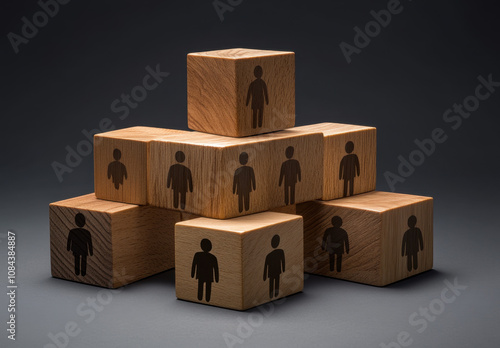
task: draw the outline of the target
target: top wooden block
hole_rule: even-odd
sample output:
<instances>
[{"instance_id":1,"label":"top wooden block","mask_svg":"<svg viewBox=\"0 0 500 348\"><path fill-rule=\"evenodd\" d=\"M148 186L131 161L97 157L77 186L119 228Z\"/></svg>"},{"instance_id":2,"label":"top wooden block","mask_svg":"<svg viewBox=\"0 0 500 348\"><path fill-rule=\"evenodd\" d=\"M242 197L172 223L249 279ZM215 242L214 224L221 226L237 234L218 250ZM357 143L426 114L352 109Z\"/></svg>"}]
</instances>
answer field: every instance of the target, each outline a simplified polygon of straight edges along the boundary
<instances>
[{"instance_id":1,"label":"top wooden block","mask_svg":"<svg viewBox=\"0 0 500 348\"><path fill-rule=\"evenodd\" d=\"M187 58L188 82L188 125L190 129L208 133L234 137L240 137L270 132L293 127L295 123L295 53L287 52L245 49L229 49L224 50L194 53L190 53Z\"/></svg>"}]
</instances>

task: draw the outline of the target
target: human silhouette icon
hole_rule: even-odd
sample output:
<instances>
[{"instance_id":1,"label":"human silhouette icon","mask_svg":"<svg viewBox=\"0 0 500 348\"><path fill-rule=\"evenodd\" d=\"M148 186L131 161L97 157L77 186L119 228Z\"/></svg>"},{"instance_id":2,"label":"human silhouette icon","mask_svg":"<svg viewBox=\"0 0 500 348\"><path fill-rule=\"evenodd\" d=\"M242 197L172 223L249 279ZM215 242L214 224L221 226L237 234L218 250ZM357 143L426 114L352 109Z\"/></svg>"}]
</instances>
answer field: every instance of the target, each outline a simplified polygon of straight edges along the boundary
<instances>
[{"instance_id":1,"label":"human silhouette icon","mask_svg":"<svg viewBox=\"0 0 500 348\"><path fill-rule=\"evenodd\" d=\"M90 232L86 229L82 228L86 225L86 220L84 215L80 213L75 215L75 223L78 227L70 230L67 240L67 251L71 250L74 256L74 263L75 274L85 276L87 267L87 255L93 256L93 252L92 239Z\"/></svg>"},{"instance_id":2,"label":"human silhouette icon","mask_svg":"<svg viewBox=\"0 0 500 348\"><path fill-rule=\"evenodd\" d=\"M342 159L340 165L339 176L339 180L344 180L344 191L343 196L346 197L349 190L349 195L352 196L354 192L354 181L355 177L360 175L360 165L359 160L357 155L352 153L354 149L354 144L352 141L348 141L345 146L345 150L347 154Z\"/></svg>"},{"instance_id":3,"label":"human silhouette icon","mask_svg":"<svg viewBox=\"0 0 500 348\"><path fill-rule=\"evenodd\" d=\"M269 298L278 297L279 293L280 277L281 273L285 273L285 255L283 249L276 249L279 245L280 241L279 235L274 235L271 240L271 246L275 249L266 256L264 268L263 279L265 281L269 279Z\"/></svg>"},{"instance_id":4,"label":"human silhouette icon","mask_svg":"<svg viewBox=\"0 0 500 348\"><path fill-rule=\"evenodd\" d=\"M212 245L209 239L202 239L200 245L203 252L198 252L194 255L192 264L191 277L198 279L198 300L202 302L204 289L205 286L205 298L208 303L211 297L211 287L213 282L219 282L219 271L217 259L214 255L210 253Z\"/></svg>"},{"instance_id":5,"label":"human silhouette icon","mask_svg":"<svg viewBox=\"0 0 500 348\"><path fill-rule=\"evenodd\" d=\"M122 155L120 149L114 149L113 154L114 161L109 164L107 173L108 179L111 179L113 183L116 190L120 189L120 185L123 185L124 179L127 179L128 177L126 166L122 163L120 161Z\"/></svg>"},{"instance_id":6,"label":"human silhouette icon","mask_svg":"<svg viewBox=\"0 0 500 348\"><path fill-rule=\"evenodd\" d=\"M246 165L248 162L248 155L246 152L242 152L239 157L239 162L242 166L237 169L234 174L233 185L233 194L238 194L238 206L240 214L245 208L245 212L249 210L250 198L250 193L256 190L256 183L254 171L252 167Z\"/></svg>"},{"instance_id":7,"label":"human silhouette icon","mask_svg":"<svg viewBox=\"0 0 500 348\"><path fill-rule=\"evenodd\" d=\"M293 158L294 152L294 146L290 146L285 149L285 154L288 160L282 163L280 174L279 184L280 188L284 181L284 189L285 193L284 198L285 205L291 204L295 204L295 189L296 183L301 181L301 169L299 161Z\"/></svg>"},{"instance_id":8,"label":"human silhouette icon","mask_svg":"<svg viewBox=\"0 0 500 348\"><path fill-rule=\"evenodd\" d=\"M254 69L254 76L257 78L249 85L247 95L246 106L248 106L251 98L252 100L251 106L252 112L252 126L254 129L258 127L262 127L264 107L264 101L267 106L269 104L269 100L267 86L264 80L262 79L263 71L262 67L258 65Z\"/></svg>"},{"instance_id":9,"label":"human silhouette icon","mask_svg":"<svg viewBox=\"0 0 500 348\"><path fill-rule=\"evenodd\" d=\"M342 257L344 253L349 254L350 249L349 246L349 241L347 232L341 228L343 222L340 216L334 216L331 221L332 227L328 228L325 232L323 238L322 245L322 249L327 251L329 254L330 271L334 271L336 267L337 272L341 272L342 261Z\"/></svg>"},{"instance_id":10,"label":"human silhouette icon","mask_svg":"<svg viewBox=\"0 0 500 348\"><path fill-rule=\"evenodd\" d=\"M424 248L422 232L418 227L415 227L417 222L417 217L413 215L408 218L408 225L409 229L405 232L403 236L402 247L402 257L407 256L407 267L408 271L415 270L418 268L418 252Z\"/></svg>"},{"instance_id":11,"label":"human silhouette icon","mask_svg":"<svg viewBox=\"0 0 500 348\"><path fill-rule=\"evenodd\" d=\"M185 154L181 151L176 151L175 158L178 163L171 166L168 173L167 180L167 188L171 188L173 192L174 209L179 207L179 197L180 199L180 205L181 209L185 209L186 201L186 195L188 191L193 193L193 184L191 170L182 164L185 160Z\"/></svg>"}]
</instances>

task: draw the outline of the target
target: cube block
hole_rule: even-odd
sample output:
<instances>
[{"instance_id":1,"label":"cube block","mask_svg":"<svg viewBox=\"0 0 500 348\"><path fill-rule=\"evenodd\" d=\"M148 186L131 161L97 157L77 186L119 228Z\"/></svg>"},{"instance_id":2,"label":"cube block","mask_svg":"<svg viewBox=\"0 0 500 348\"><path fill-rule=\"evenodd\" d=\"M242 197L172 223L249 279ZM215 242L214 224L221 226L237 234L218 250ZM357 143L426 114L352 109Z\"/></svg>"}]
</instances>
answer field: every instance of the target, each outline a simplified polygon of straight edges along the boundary
<instances>
[{"instance_id":1,"label":"cube block","mask_svg":"<svg viewBox=\"0 0 500 348\"><path fill-rule=\"evenodd\" d=\"M331 201L315 201L297 205L297 214L304 217L304 252L306 272L378 286L383 286L431 269L433 262L433 198L375 191L355 196Z\"/></svg>"},{"instance_id":2,"label":"cube block","mask_svg":"<svg viewBox=\"0 0 500 348\"><path fill-rule=\"evenodd\" d=\"M303 228L301 216L268 212L225 220L200 218L177 223L175 229L176 294L180 299L238 310L244 310L303 290Z\"/></svg>"},{"instance_id":3,"label":"cube block","mask_svg":"<svg viewBox=\"0 0 500 348\"><path fill-rule=\"evenodd\" d=\"M53 277L111 288L116 288L174 267L174 233L175 223L180 221L180 213L158 208L107 201L96 199L94 193L53 203L49 207L50 228L51 270Z\"/></svg>"},{"instance_id":4,"label":"cube block","mask_svg":"<svg viewBox=\"0 0 500 348\"><path fill-rule=\"evenodd\" d=\"M293 52L289 52L243 49L230 49L189 54L187 60L188 80L188 125L190 129L208 133L235 137L239 137L286 129L295 125L295 56Z\"/></svg>"}]
</instances>

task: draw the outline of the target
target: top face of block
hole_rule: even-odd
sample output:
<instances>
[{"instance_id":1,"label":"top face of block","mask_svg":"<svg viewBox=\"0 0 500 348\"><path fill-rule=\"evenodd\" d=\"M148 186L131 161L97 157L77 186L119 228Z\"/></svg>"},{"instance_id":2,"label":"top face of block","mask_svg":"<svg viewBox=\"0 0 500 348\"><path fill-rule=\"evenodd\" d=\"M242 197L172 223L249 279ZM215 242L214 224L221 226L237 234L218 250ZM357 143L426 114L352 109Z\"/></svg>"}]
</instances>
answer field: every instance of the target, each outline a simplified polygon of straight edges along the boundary
<instances>
[{"instance_id":1,"label":"top face of block","mask_svg":"<svg viewBox=\"0 0 500 348\"><path fill-rule=\"evenodd\" d=\"M218 50L211 51L190 53L188 56L197 56L214 58L231 59L235 60L238 59L244 59L260 57L273 56L285 55L289 54L293 55L294 52L281 51L263 50L253 49L236 48L232 49Z\"/></svg>"},{"instance_id":2,"label":"top face of block","mask_svg":"<svg viewBox=\"0 0 500 348\"><path fill-rule=\"evenodd\" d=\"M50 206L54 206L70 208L75 209L81 209L87 211L92 211L109 214L117 213L133 209L138 207L137 205L133 205L129 204L116 202L97 199L94 193L89 194L56 202L51 203Z\"/></svg>"},{"instance_id":3,"label":"top face of block","mask_svg":"<svg viewBox=\"0 0 500 348\"><path fill-rule=\"evenodd\" d=\"M325 122L325 123L312 124L310 125L295 127L295 129L304 131L317 132L321 132L325 137L343 134L361 131L372 130L376 130L376 127L356 125L336 123Z\"/></svg>"},{"instance_id":4,"label":"top face of block","mask_svg":"<svg viewBox=\"0 0 500 348\"><path fill-rule=\"evenodd\" d=\"M177 223L176 226L187 226L195 228L216 230L232 232L241 234L247 232L269 227L275 225L296 220L302 220L302 217L295 215L271 212L262 213L238 217L227 220L223 220L207 218L202 217Z\"/></svg>"},{"instance_id":5,"label":"top face of block","mask_svg":"<svg viewBox=\"0 0 500 348\"><path fill-rule=\"evenodd\" d=\"M335 200L321 203L327 205L331 205L336 207L340 207L358 209L381 213L406 206L432 200L432 197L419 196L387 192L375 191L355 196L344 198L340 200Z\"/></svg>"},{"instance_id":6,"label":"top face of block","mask_svg":"<svg viewBox=\"0 0 500 348\"><path fill-rule=\"evenodd\" d=\"M187 131L158 128L152 127L139 126L135 126L137 127L132 127L101 133L95 135L96 137L100 137L121 140L119 139L127 140L140 141L145 142L150 141L158 137L165 136L170 134L183 133Z\"/></svg>"}]
</instances>

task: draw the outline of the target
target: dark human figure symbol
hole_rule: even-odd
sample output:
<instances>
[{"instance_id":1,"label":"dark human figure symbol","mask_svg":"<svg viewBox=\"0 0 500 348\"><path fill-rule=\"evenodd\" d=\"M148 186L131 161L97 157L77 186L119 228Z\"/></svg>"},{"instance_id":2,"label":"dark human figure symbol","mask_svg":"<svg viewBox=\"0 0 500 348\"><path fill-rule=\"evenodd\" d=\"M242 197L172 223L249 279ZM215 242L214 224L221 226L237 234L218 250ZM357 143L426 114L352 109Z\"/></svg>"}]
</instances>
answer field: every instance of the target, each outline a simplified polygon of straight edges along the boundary
<instances>
[{"instance_id":1,"label":"dark human figure symbol","mask_svg":"<svg viewBox=\"0 0 500 348\"><path fill-rule=\"evenodd\" d=\"M423 242L423 238L421 230L416 226L417 220L416 216L413 215L408 218L408 226L410 227L404 234L402 244L402 257L407 256L407 267L408 271L415 270L418 268L418 252L424 248Z\"/></svg>"},{"instance_id":2,"label":"dark human figure symbol","mask_svg":"<svg viewBox=\"0 0 500 348\"><path fill-rule=\"evenodd\" d=\"M121 156L121 151L118 149L114 149L113 153L114 161L109 164L107 173L108 179L111 179L113 183L116 190L118 190L121 184L123 186L123 181L128 178L126 167L123 163L120 162Z\"/></svg>"},{"instance_id":3,"label":"dark human figure symbol","mask_svg":"<svg viewBox=\"0 0 500 348\"><path fill-rule=\"evenodd\" d=\"M251 106L252 112L252 127L257 128L258 123L258 127L262 127L264 106L264 101L267 106L269 104L269 100L267 86L264 80L262 80L263 71L262 67L258 65L254 69L254 75L256 78L249 86L247 94L246 105L247 107L251 98L252 100Z\"/></svg>"},{"instance_id":4,"label":"dark human figure symbol","mask_svg":"<svg viewBox=\"0 0 500 348\"><path fill-rule=\"evenodd\" d=\"M294 147L290 146L286 148L285 154L288 159L282 164L280 173L279 186L281 186L284 180L284 184L285 196L284 200L286 205L295 203L295 187L296 183L301 181L301 168L298 160L292 159L294 152Z\"/></svg>"},{"instance_id":5,"label":"dark human figure symbol","mask_svg":"<svg viewBox=\"0 0 500 348\"><path fill-rule=\"evenodd\" d=\"M70 230L67 240L67 251L71 250L74 256L75 266L75 274L85 276L87 267L87 255L93 256L93 252L92 239L91 235L89 231L83 228L85 226L86 220L84 214L78 213L75 217L75 222L78 227Z\"/></svg>"},{"instance_id":6,"label":"dark human figure symbol","mask_svg":"<svg viewBox=\"0 0 500 348\"><path fill-rule=\"evenodd\" d=\"M329 254L330 267L330 271L335 271L335 258L336 260L336 268L337 272L341 272L342 260L342 256L345 252L349 255L349 241L347 232L343 229L341 227L343 223L342 219L338 216L334 216L331 221L333 227L328 228L325 232L323 238L322 245L322 249L327 251Z\"/></svg>"},{"instance_id":7,"label":"dark human figure symbol","mask_svg":"<svg viewBox=\"0 0 500 348\"><path fill-rule=\"evenodd\" d=\"M210 253L212 245L209 239L203 239L200 244L203 251L195 253L192 264L191 277L198 279L198 300L202 301L203 297L204 287L205 285L205 298L208 303L211 297L211 287L213 282L219 282L219 271L217 259L214 255Z\"/></svg>"},{"instance_id":8,"label":"dark human figure symbol","mask_svg":"<svg viewBox=\"0 0 500 348\"><path fill-rule=\"evenodd\" d=\"M245 208L245 212L249 210L250 197L250 193L256 190L256 184L254 171L252 167L246 165L248 162L248 155L246 152L242 152L239 157L239 161L242 166L237 169L234 174L233 185L233 194L238 194L238 205L240 214Z\"/></svg>"},{"instance_id":9,"label":"dark human figure symbol","mask_svg":"<svg viewBox=\"0 0 500 348\"><path fill-rule=\"evenodd\" d=\"M186 201L186 195L188 191L193 193L193 186L192 175L190 169L185 166L181 164L185 161L185 154L181 151L176 151L175 158L178 163L171 166L168 173L167 180L167 188L171 188L173 191L174 208L178 208L179 204L179 197L180 199L180 203L181 209L185 209Z\"/></svg>"},{"instance_id":10,"label":"dark human figure symbol","mask_svg":"<svg viewBox=\"0 0 500 348\"><path fill-rule=\"evenodd\" d=\"M264 268L263 279L265 282L269 277L269 297L271 298L279 296L280 275L285 272L285 255L283 249L276 249L279 245L280 241L279 235L274 235L271 241L271 245L275 250L269 253L266 257Z\"/></svg>"},{"instance_id":11,"label":"dark human figure symbol","mask_svg":"<svg viewBox=\"0 0 500 348\"><path fill-rule=\"evenodd\" d=\"M352 141L348 141L345 146L345 151L348 153L342 159L340 165L339 176L339 180L344 180L344 191L343 195L345 198L348 194L348 188L349 190L349 195L352 196L354 192L354 181L355 177L360 175L360 165L359 160L357 155L352 153L354 149L354 144Z\"/></svg>"}]
</instances>

